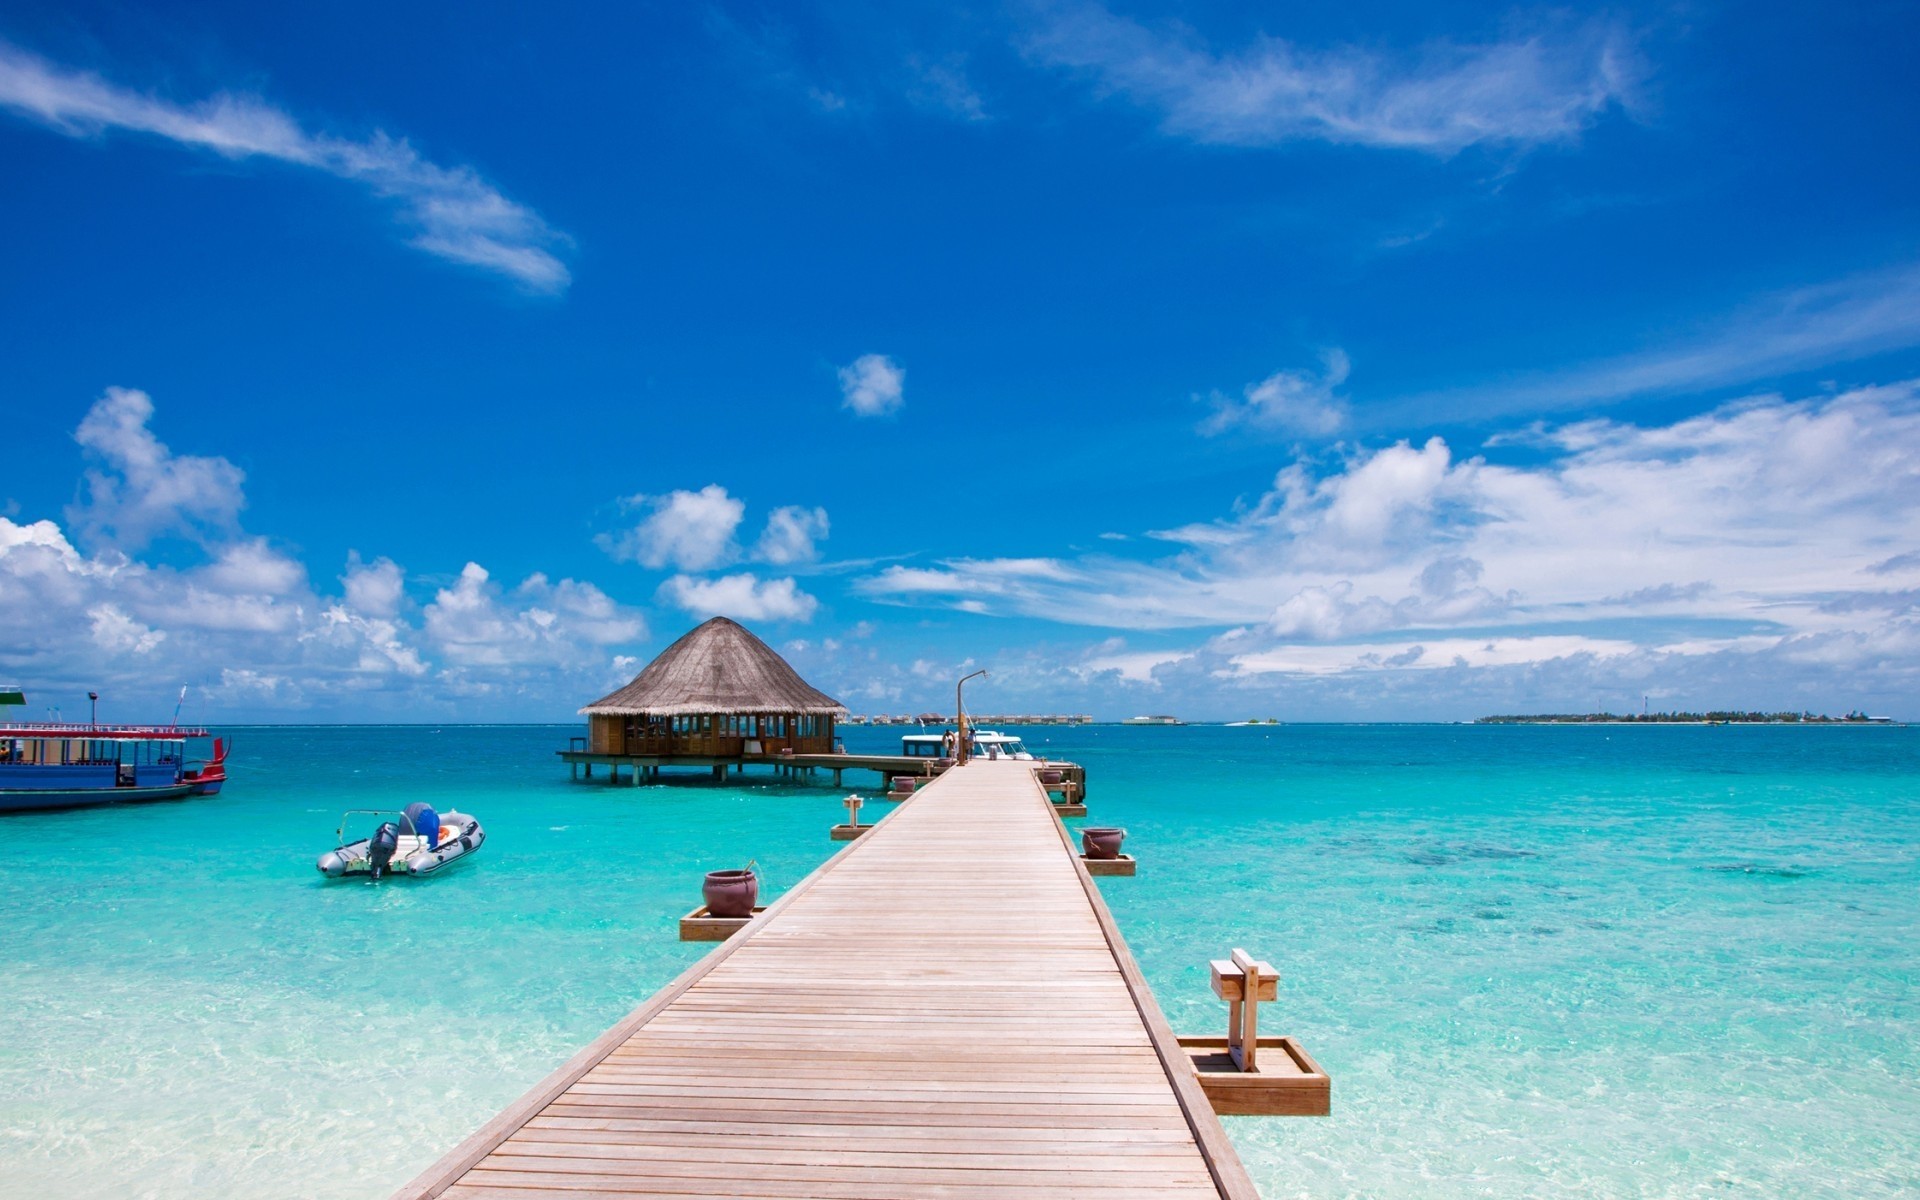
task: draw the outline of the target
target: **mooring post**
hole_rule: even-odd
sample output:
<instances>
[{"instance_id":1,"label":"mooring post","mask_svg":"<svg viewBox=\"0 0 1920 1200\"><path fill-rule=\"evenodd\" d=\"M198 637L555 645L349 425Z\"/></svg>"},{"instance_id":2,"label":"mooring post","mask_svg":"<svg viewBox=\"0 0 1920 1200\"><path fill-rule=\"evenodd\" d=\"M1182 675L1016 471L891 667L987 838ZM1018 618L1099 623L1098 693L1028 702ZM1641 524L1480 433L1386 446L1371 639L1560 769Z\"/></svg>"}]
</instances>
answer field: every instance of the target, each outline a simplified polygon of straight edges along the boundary
<instances>
[{"instance_id":1,"label":"mooring post","mask_svg":"<svg viewBox=\"0 0 1920 1200\"><path fill-rule=\"evenodd\" d=\"M1258 1030L1258 1006L1261 1001L1277 998L1277 974L1268 963L1254 960L1242 949L1234 948L1229 961L1216 960L1211 963L1212 984L1215 994L1228 1003L1227 1052L1240 1072L1257 1072Z\"/></svg>"},{"instance_id":2,"label":"mooring post","mask_svg":"<svg viewBox=\"0 0 1920 1200\"><path fill-rule=\"evenodd\" d=\"M850 793L843 802L849 813L848 826L859 827L858 813L863 802L857 793Z\"/></svg>"}]
</instances>

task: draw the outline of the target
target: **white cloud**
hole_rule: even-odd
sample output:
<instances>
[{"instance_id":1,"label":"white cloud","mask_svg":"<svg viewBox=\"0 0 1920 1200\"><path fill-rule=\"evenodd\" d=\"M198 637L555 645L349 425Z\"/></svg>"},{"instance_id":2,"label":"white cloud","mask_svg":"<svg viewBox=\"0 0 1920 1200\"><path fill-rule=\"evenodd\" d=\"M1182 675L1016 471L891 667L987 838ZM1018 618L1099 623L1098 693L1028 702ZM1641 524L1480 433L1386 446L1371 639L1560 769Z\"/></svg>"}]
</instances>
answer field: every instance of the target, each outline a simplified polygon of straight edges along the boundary
<instances>
[{"instance_id":1,"label":"white cloud","mask_svg":"<svg viewBox=\"0 0 1920 1200\"><path fill-rule=\"evenodd\" d=\"M815 86L809 86L806 91L808 97L820 111L828 113L839 113L847 110L848 103L845 97L832 91Z\"/></svg>"},{"instance_id":2,"label":"white cloud","mask_svg":"<svg viewBox=\"0 0 1920 1200\"><path fill-rule=\"evenodd\" d=\"M1084 664L1084 674L1089 677L1111 673L1128 682L1152 684L1155 680L1155 672L1160 668L1185 662L1195 657L1192 651L1126 651L1115 646L1108 648L1104 647L1087 658Z\"/></svg>"},{"instance_id":3,"label":"white cloud","mask_svg":"<svg viewBox=\"0 0 1920 1200\"><path fill-rule=\"evenodd\" d=\"M307 574L303 565L271 548L265 538L251 538L222 547L213 562L199 572L199 577L223 593L262 595L291 595L304 588L307 582Z\"/></svg>"},{"instance_id":4,"label":"white cloud","mask_svg":"<svg viewBox=\"0 0 1920 1200\"><path fill-rule=\"evenodd\" d=\"M819 604L814 597L800 590L791 577L761 581L754 574L744 572L712 579L698 579L681 574L668 580L658 589L661 600L698 617L726 616L741 620L808 621L815 613Z\"/></svg>"},{"instance_id":5,"label":"white cloud","mask_svg":"<svg viewBox=\"0 0 1920 1200\"><path fill-rule=\"evenodd\" d=\"M361 142L307 131L289 114L256 97L222 93L193 104L179 104L112 84L96 75L63 67L0 41L0 106L71 136L91 136L113 129L148 134L235 160L260 157L310 168L361 184L380 197L399 202L407 222L417 230L412 244L428 253L511 278L532 291L562 293L571 281L567 270L551 250L567 240L531 210L506 198L468 166L444 167L426 160L406 141L377 132Z\"/></svg>"},{"instance_id":6,"label":"white cloud","mask_svg":"<svg viewBox=\"0 0 1920 1200\"><path fill-rule=\"evenodd\" d=\"M907 64L913 80L907 91L907 99L920 107L968 122L986 121L988 117L983 100L968 78L964 56L952 55L937 61L930 61L918 56L909 57Z\"/></svg>"},{"instance_id":7,"label":"white cloud","mask_svg":"<svg viewBox=\"0 0 1920 1200\"><path fill-rule=\"evenodd\" d=\"M1441 485L1447 480L1451 456L1443 439L1432 437L1417 451L1404 441L1374 454L1325 485L1325 520L1334 532L1364 543L1377 542L1410 517L1432 511Z\"/></svg>"},{"instance_id":8,"label":"white cloud","mask_svg":"<svg viewBox=\"0 0 1920 1200\"><path fill-rule=\"evenodd\" d=\"M671 566L688 571L708 570L731 561L739 554L733 539L745 513L744 502L730 496L724 487L713 483L697 491L676 490L664 496L635 495L621 502L627 508L651 508L650 514L632 529L617 537L603 535L596 540L616 560L634 561L651 568Z\"/></svg>"},{"instance_id":9,"label":"white cloud","mask_svg":"<svg viewBox=\"0 0 1920 1200\"><path fill-rule=\"evenodd\" d=\"M1383 670L1435 670L1460 667L1475 668L1530 665L1581 656L1617 658L1634 654L1641 649L1631 641L1569 635L1551 636L1431 639L1417 645L1405 642L1330 645L1289 645L1231 656L1232 671L1245 675L1276 674L1326 675Z\"/></svg>"},{"instance_id":10,"label":"white cloud","mask_svg":"<svg viewBox=\"0 0 1920 1200\"><path fill-rule=\"evenodd\" d=\"M357 553L352 553L341 581L348 606L359 614L374 618L392 618L397 616L405 599L404 571L390 559L382 557L371 563L364 563Z\"/></svg>"},{"instance_id":11,"label":"white cloud","mask_svg":"<svg viewBox=\"0 0 1920 1200\"><path fill-rule=\"evenodd\" d=\"M828 537L830 526L827 510L819 507L781 506L771 512L755 550L755 558L776 565L810 562L818 557L817 542Z\"/></svg>"},{"instance_id":12,"label":"white cloud","mask_svg":"<svg viewBox=\"0 0 1920 1200\"><path fill-rule=\"evenodd\" d=\"M1800 400L1753 399L1659 427L1595 420L1532 430L1526 458L1508 463L1457 457L1441 439L1355 451L1330 462L1298 462L1277 474L1272 490L1234 518L1163 532L1183 547L1175 556L1152 562L1093 555L1067 560L953 560L932 568L893 568L860 581L860 591L895 603L991 604L994 611L1098 628L1238 627L1177 668L1243 674L1508 666L1579 659L1582 671L1633 672L1685 660L1693 677L1740 674L1724 663L1765 653L1787 663L1834 662L1881 671L1876 659L1920 621L1920 557L1911 550L1920 510L1920 383ZM1125 678L1166 671L1131 659L1114 662Z\"/></svg>"},{"instance_id":13,"label":"white cloud","mask_svg":"<svg viewBox=\"0 0 1920 1200\"><path fill-rule=\"evenodd\" d=\"M1326 436L1339 431L1348 421L1348 402L1336 392L1349 376L1350 364L1346 353L1336 347L1322 354L1322 370L1317 373L1298 369L1278 371L1258 383L1246 385L1239 400L1214 391L1210 398L1215 411L1201 426L1202 432L1211 435L1239 426L1276 430L1311 436Z\"/></svg>"},{"instance_id":14,"label":"white cloud","mask_svg":"<svg viewBox=\"0 0 1920 1200\"><path fill-rule=\"evenodd\" d=\"M887 356L878 354L866 354L839 370L838 376L843 395L843 406L864 417L887 415L896 411L903 405L904 371Z\"/></svg>"},{"instance_id":15,"label":"white cloud","mask_svg":"<svg viewBox=\"0 0 1920 1200\"><path fill-rule=\"evenodd\" d=\"M566 579L556 586L539 573L531 576L508 594L492 581L488 572L477 563L468 562L453 585L439 590L424 611L423 631L429 641L451 662L463 666L501 666L562 661L575 656L576 646L600 647L629 642L645 635L645 625L637 617L622 611L610 598L592 585Z\"/></svg>"},{"instance_id":16,"label":"white cloud","mask_svg":"<svg viewBox=\"0 0 1920 1200\"><path fill-rule=\"evenodd\" d=\"M1119 95L1159 114L1164 131L1200 142L1267 147L1300 140L1416 150L1444 156L1479 143L1522 146L1571 141L1615 105L1629 104L1641 68L1630 41L1619 30L1600 24L1479 45L1442 42L1426 46L1414 60L1396 64L1375 51L1348 46L1315 52L1266 35L1238 53L1215 53L1182 26L1157 32L1092 3L1057 7L1026 41L1027 52L1041 62L1087 74L1102 94Z\"/></svg>"},{"instance_id":17,"label":"white cloud","mask_svg":"<svg viewBox=\"0 0 1920 1200\"><path fill-rule=\"evenodd\" d=\"M357 648L354 670L365 675L376 675L391 671L403 676L416 677L427 675L431 669L416 646L408 644L413 631L395 619L368 615L355 609L350 599L347 604L329 605L320 615L320 628L306 636L325 642Z\"/></svg>"},{"instance_id":18,"label":"white cloud","mask_svg":"<svg viewBox=\"0 0 1920 1200\"><path fill-rule=\"evenodd\" d=\"M103 604L88 611L93 641L102 649L112 653L148 654L166 638L165 632L157 631L133 619L112 604Z\"/></svg>"},{"instance_id":19,"label":"white cloud","mask_svg":"<svg viewBox=\"0 0 1920 1200\"><path fill-rule=\"evenodd\" d=\"M232 534L244 503L243 472L225 458L176 455L147 428L153 414L152 400L142 391L113 387L94 403L76 431L75 438L102 466L86 472L86 503L70 507L67 516L84 538L136 552L155 537L176 534L204 537Z\"/></svg>"},{"instance_id":20,"label":"white cloud","mask_svg":"<svg viewBox=\"0 0 1920 1200\"><path fill-rule=\"evenodd\" d=\"M1436 415L1473 418L1568 409L1629 399L1751 383L1789 371L1821 367L1920 344L1920 263L1765 295L1721 319L1698 336L1657 348L1533 375L1505 372L1500 383L1421 393L1370 407L1376 419L1432 421Z\"/></svg>"},{"instance_id":21,"label":"white cloud","mask_svg":"<svg viewBox=\"0 0 1920 1200\"><path fill-rule=\"evenodd\" d=\"M473 563L410 623L405 571L390 559L348 559L337 597L317 592L303 564L236 526L217 534L245 504L237 476L173 455L146 432L151 403L129 406L126 392L90 413L89 445L109 463L111 478L91 490L99 510L84 497L71 514L76 525L124 534L189 523L200 533L199 561L146 562L114 545L83 553L54 520L0 522L0 674L54 693L98 688L125 703L160 703L166 691L188 681L203 705L239 706L257 717L312 710L359 718L380 712L458 715L458 703L521 704L520 714L563 713L614 681L612 648L646 637L644 621L590 584L534 574L513 589L500 588Z\"/></svg>"},{"instance_id":22,"label":"white cloud","mask_svg":"<svg viewBox=\"0 0 1920 1200\"><path fill-rule=\"evenodd\" d=\"M898 600L919 597L940 597L959 612L982 613L990 611L985 598L1005 597L1014 601L1016 609L1041 593L1050 593L1065 585L1069 589L1079 575L1064 563L1051 559L1028 558L1024 559L955 559L935 568L891 566L874 576L856 581L854 590L874 598Z\"/></svg>"}]
</instances>

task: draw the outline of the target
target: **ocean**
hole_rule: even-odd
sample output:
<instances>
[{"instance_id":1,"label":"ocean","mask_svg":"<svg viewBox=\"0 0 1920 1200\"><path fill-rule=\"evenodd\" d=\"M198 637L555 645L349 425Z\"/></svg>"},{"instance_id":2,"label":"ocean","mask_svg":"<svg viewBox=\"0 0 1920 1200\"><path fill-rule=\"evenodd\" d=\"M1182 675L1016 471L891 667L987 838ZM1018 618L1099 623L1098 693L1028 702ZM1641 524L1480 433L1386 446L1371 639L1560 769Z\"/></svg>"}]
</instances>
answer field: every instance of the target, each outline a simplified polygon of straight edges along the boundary
<instances>
[{"instance_id":1,"label":"ocean","mask_svg":"<svg viewBox=\"0 0 1920 1200\"><path fill-rule=\"evenodd\" d=\"M1224 1029L1205 966L1237 945L1275 964L1283 979L1261 1029L1295 1034L1335 1080L1331 1118L1227 1118L1239 1154L1267 1197L1912 1196L1920 1183L1920 728L1292 725L1276 727L1044 727L1024 731L1033 748L1088 765L1092 822L1126 826L1140 874L1100 885L1172 1025L1184 1033ZM198 801L0 818L0 1191L31 1197L380 1197L409 1178L709 949L675 940L705 870L755 863L775 895L828 857L841 794L830 787L700 779L641 789L574 784L553 756L575 727L243 727L223 795ZM347 808L397 808L417 799L478 814L490 840L469 863L427 880L325 882L312 867ZM851 729L850 749L890 749L899 730Z\"/></svg>"}]
</instances>

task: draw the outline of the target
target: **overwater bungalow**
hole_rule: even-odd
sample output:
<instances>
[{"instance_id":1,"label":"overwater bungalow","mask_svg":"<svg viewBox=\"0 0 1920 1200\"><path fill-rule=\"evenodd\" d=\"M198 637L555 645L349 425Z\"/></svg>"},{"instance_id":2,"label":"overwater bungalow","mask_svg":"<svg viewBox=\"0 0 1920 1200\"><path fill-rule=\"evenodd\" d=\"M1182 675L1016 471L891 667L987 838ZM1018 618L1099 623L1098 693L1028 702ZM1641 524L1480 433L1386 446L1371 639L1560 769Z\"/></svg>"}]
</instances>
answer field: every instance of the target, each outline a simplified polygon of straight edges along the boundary
<instances>
[{"instance_id":1,"label":"overwater bungalow","mask_svg":"<svg viewBox=\"0 0 1920 1200\"><path fill-rule=\"evenodd\" d=\"M794 754L827 754L836 750L835 723L848 712L839 702L807 683L778 653L736 621L716 616L675 641L624 687L578 710L588 718L588 736L575 740L591 761L615 757L655 771L661 765L727 765Z\"/></svg>"}]
</instances>

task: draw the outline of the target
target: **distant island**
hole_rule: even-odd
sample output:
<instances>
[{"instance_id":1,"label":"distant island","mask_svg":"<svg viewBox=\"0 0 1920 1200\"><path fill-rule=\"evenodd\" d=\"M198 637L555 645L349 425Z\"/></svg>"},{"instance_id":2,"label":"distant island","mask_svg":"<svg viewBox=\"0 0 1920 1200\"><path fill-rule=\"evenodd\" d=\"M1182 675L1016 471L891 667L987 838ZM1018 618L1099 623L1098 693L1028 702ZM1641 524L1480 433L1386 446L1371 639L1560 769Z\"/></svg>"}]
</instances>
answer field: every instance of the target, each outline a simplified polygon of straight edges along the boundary
<instances>
[{"instance_id":1,"label":"distant island","mask_svg":"<svg viewBox=\"0 0 1920 1200\"><path fill-rule=\"evenodd\" d=\"M1706 713L1684 712L1667 712L1632 714L1595 713L1575 714L1497 715L1477 718L1476 724L1800 724L1834 725L1855 724L1894 724L1893 718L1872 716L1856 711L1839 717L1803 712L1715 711Z\"/></svg>"}]
</instances>

